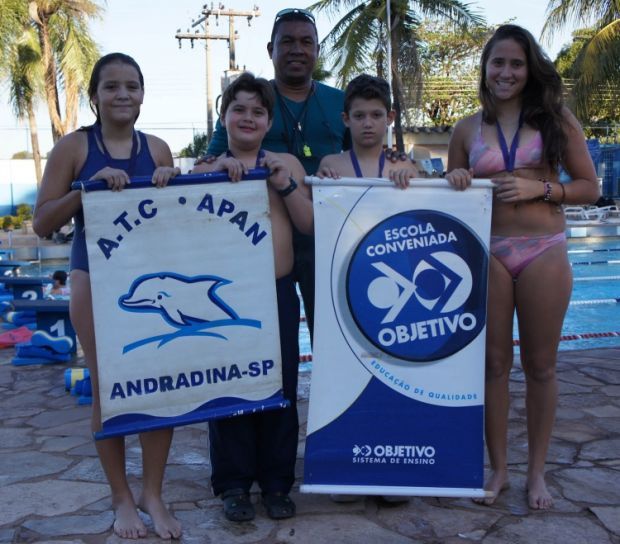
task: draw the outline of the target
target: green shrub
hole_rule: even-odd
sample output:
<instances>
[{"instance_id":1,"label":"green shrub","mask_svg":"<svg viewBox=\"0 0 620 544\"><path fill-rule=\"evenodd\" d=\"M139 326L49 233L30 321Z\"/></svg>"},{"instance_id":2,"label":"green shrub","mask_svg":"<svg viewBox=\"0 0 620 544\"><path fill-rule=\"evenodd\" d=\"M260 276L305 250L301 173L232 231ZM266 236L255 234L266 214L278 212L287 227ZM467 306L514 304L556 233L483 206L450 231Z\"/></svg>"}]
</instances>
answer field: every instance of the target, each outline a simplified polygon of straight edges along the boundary
<instances>
[{"instance_id":1,"label":"green shrub","mask_svg":"<svg viewBox=\"0 0 620 544\"><path fill-rule=\"evenodd\" d=\"M20 221L28 220L32 219L32 208L33 207L28 204L19 204L16 209L16 212L17 216L22 220Z\"/></svg>"},{"instance_id":2,"label":"green shrub","mask_svg":"<svg viewBox=\"0 0 620 544\"><path fill-rule=\"evenodd\" d=\"M13 217L9 215L2 217L2 226L3 230L11 230L14 228L13 221Z\"/></svg>"}]
</instances>

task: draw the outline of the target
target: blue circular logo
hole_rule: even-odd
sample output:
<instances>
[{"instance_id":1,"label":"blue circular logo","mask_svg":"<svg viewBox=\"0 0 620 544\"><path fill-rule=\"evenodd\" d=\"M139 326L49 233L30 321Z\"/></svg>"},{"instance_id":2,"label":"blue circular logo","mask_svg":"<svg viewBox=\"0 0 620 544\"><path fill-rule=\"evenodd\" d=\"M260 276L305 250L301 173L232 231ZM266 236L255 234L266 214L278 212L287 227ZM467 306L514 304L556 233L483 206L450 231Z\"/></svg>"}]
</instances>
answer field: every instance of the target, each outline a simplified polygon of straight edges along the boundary
<instances>
[{"instance_id":1,"label":"blue circular logo","mask_svg":"<svg viewBox=\"0 0 620 544\"><path fill-rule=\"evenodd\" d=\"M346 280L346 297L351 314L359 330L372 344L383 352L397 358L415 362L427 362L447 357L460 350L475 339L485 325L488 258L486 249L476 235L463 223L451 216L431 210L414 210L397 214L386 219L371 229L356 247L349 262Z\"/></svg>"}]
</instances>

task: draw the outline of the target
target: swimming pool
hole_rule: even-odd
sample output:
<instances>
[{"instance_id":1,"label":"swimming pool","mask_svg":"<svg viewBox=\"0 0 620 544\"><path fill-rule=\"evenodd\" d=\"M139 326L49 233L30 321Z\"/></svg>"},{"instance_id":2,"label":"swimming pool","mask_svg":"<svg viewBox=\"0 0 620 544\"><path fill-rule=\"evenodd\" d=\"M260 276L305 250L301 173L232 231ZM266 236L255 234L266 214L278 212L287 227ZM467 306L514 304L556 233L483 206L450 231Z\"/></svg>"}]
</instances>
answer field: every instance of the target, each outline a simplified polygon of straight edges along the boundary
<instances>
[{"instance_id":1,"label":"swimming pool","mask_svg":"<svg viewBox=\"0 0 620 544\"><path fill-rule=\"evenodd\" d=\"M567 338L560 343L560 351L620 346L620 336L598 337L589 335L601 334L620 333L620 238L597 238L581 239L569 239L569 257L573 266L574 284L570 305L564 323L562 335ZM37 262L21 269L22 274L31 275L51 275L55 269L68 269L67 260ZM306 323L302 320L300 328L300 352L307 364L311 359L310 339ZM513 336L516 340L518 336L515 325ZM572 339L578 335L582 338ZM518 352L517 345L514 352Z\"/></svg>"},{"instance_id":2,"label":"swimming pool","mask_svg":"<svg viewBox=\"0 0 620 544\"><path fill-rule=\"evenodd\" d=\"M569 239L569 256L573 269L574 282L570 305L564 323L559 349L563 351L620 346L620 238L597 238L581 239ZM304 321L300 328L300 349L302 360L307 362L311 353L309 334ZM513 334L514 341L518 341L518 333L515 319ZM598 337L597 334L609 335L616 332L617 336ZM519 345L515 345L515 354L519 351Z\"/></svg>"}]
</instances>

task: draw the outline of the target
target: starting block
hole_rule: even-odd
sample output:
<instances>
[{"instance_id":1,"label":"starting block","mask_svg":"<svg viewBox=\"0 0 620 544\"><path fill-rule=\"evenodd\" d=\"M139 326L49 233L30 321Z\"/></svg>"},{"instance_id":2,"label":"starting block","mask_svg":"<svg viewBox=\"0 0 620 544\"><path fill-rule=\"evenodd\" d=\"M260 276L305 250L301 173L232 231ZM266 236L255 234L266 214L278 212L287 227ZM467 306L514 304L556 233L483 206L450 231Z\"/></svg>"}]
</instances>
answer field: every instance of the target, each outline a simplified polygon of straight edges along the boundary
<instances>
[{"instance_id":1,"label":"starting block","mask_svg":"<svg viewBox=\"0 0 620 544\"><path fill-rule=\"evenodd\" d=\"M77 347L77 341L75 333L69 317L69 300L49 300L45 299L41 300L28 300L20 299L11 301L11 305L14 311L29 311L35 313L36 321L36 330L46 332L51 338L68 337L72 340L71 354L76 353Z\"/></svg>"},{"instance_id":2,"label":"starting block","mask_svg":"<svg viewBox=\"0 0 620 544\"><path fill-rule=\"evenodd\" d=\"M22 276L18 277L6 276L1 278L0 277L0 282L4 284L6 289L12 293L14 299L37 300L43 299L43 285L52 284L53 280L48 277L40 277Z\"/></svg>"}]
</instances>

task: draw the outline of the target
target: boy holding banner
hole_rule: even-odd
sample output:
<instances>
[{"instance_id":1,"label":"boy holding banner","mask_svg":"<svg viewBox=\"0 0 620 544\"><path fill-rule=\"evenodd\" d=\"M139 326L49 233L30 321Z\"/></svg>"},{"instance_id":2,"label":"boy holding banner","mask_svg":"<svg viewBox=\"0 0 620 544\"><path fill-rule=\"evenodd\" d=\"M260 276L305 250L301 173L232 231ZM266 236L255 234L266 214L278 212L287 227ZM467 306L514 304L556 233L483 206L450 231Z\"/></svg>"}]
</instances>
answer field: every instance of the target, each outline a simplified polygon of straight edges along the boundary
<instances>
[{"instance_id":1,"label":"boy holding banner","mask_svg":"<svg viewBox=\"0 0 620 544\"><path fill-rule=\"evenodd\" d=\"M321 160L318 173L319 177L329 177L337 179L341 177L351 177L390 178L398 188L407 188L410 179L418 176L417 169L410 162L400 163L387 162L383 147L385 133L395 118L395 113L391 107L390 89L388 83L381 78L363 74L351 80L345 91L343 121L350 131L352 139L352 149L347 152L327 155Z\"/></svg>"},{"instance_id":2,"label":"boy holding banner","mask_svg":"<svg viewBox=\"0 0 620 544\"><path fill-rule=\"evenodd\" d=\"M363 74L351 80L345 91L343 121L350 131L352 139L352 149L345 153L327 155L320 163L318 176L337 179L341 177L389 177L398 188L404 189L408 187L410 179L418 176L418 171L412 163L395 163L388 161L386 165L383 143L386 132L394 119L395 113L391 107L390 89L388 84L383 78ZM351 502L360 497L353 495L331 494L331 498L336 502ZM389 502L406 502L408 498L385 495L383 499Z\"/></svg>"},{"instance_id":3,"label":"boy holding banner","mask_svg":"<svg viewBox=\"0 0 620 544\"><path fill-rule=\"evenodd\" d=\"M288 495L293 484L298 435L298 423L296 403L299 352L298 343L298 327L299 303L292 278L293 258L292 231L294 226L304 234L313 234L313 213L310 192L304 181L305 173L300 161L291 154L267 152L261 148L263 139L272 124L275 98L272 87L267 80L243 73L223 92L220 118L227 131L228 149L213 162L198 164L193 172L227 171L232 182L238 182L250 168L265 167L271 172L267 179L273 238L282 362L282 375L284 397L291 403L288 408L211 421L209 425L210 449L212 468L212 482L214 493L222 498L226 517L232 521L246 521L254 518L255 511L248 492L256 480L261 488L263 503L271 519L284 519L295 515L295 505Z\"/></svg>"}]
</instances>

